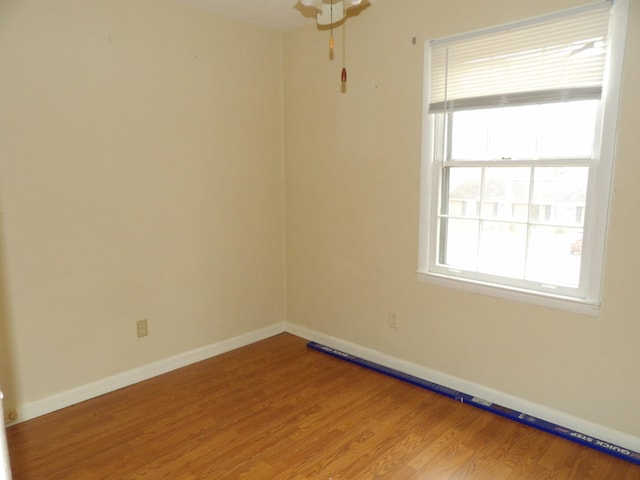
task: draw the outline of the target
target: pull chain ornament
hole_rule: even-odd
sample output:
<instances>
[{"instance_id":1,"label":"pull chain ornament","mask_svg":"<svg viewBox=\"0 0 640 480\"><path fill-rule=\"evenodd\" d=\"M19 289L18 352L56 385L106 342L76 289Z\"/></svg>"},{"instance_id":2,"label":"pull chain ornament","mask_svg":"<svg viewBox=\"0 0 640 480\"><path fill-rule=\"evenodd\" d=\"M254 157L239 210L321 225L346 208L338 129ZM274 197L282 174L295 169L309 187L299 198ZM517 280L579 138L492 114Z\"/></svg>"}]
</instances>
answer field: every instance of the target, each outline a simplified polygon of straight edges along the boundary
<instances>
[{"instance_id":1,"label":"pull chain ornament","mask_svg":"<svg viewBox=\"0 0 640 480\"><path fill-rule=\"evenodd\" d=\"M342 65L343 67L341 73L342 92L345 93L346 91L347 76L346 63L346 24L343 24L342 29L343 38L342 41L343 45L342 46Z\"/></svg>"},{"instance_id":2,"label":"pull chain ornament","mask_svg":"<svg viewBox=\"0 0 640 480\"><path fill-rule=\"evenodd\" d=\"M317 25L320 27L329 27L330 32L329 45L329 54L330 60L334 59L335 40L334 37L334 26L339 25L343 25L343 41L344 39L344 22L346 22L348 15L347 11L352 8L357 7L363 10L369 7L374 0L362 1L364 0L298 0L306 7L315 8L318 12L316 18ZM341 76L341 89L343 93L346 92L347 74L345 58L346 54L344 44L343 46L343 58ZM334 13L334 6L336 10Z\"/></svg>"}]
</instances>

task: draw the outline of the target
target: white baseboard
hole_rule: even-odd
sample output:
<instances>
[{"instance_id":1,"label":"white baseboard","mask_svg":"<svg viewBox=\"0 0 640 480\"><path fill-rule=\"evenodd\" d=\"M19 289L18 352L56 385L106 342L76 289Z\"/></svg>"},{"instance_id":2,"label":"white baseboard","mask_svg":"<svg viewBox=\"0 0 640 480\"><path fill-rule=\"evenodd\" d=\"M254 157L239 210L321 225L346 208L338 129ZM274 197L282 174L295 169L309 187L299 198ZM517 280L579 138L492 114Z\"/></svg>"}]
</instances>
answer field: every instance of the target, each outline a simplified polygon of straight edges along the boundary
<instances>
[{"instance_id":1,"label":"white baseboard","mask_svg":"<svg viewBox=\"0 0 640 480\"><path fill-rule=\"evenodd\" d=\"M487 400L491 402L538 418L605 441L636 452L640 452L640 437L638 437L591 422L554 409L477 384L394 357L305 327L287 322L286 331L292 334L350 354L385 367L423 379L454 390Z\"/></svg>"},{"instance_id":2,"label":"white baseboard","mask_svg":"<svg viewBox=\"0 0 640 480\"><path fill-rule=\"evenodd\" d=\"M28 420L110 392L171 371L262 340L286 331L292 334L345 352L386 367L501 405L603 440L634 451L640 451L640 438L635 436L594 423L542 405L400 359L305 327L287 322L282 322L207 346L187 352L118 374L32 402L18 406L19 418L14 424Z\"/></svg>"},{"instance_id":3,"label":"white baseboard","mask_svg":"<svg viewBox=\"0 0 640 480\"><path fill-rule=\"evenodd\" d=\"M207 346L173 356L84 385L35 401L18 406L19 418L14 424L32 419L72 405L116 390L171 371L259 341L284 332L286 323L282 322Z\"/></svg>"}]
</instances>

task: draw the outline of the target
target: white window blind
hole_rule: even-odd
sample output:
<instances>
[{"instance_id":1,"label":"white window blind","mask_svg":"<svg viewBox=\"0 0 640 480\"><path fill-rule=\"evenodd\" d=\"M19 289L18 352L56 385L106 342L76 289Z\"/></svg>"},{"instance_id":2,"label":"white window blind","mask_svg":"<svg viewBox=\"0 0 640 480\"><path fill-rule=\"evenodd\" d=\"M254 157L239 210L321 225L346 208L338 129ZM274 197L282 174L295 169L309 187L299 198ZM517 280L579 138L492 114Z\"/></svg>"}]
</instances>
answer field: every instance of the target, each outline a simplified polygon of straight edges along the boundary
<instances>
[{"instance_id":1,"label":"white window blind","mask_svg":"<svg viewBox=\"0 0 640 480\"><path fill-rule=\"evenodd\" d=\"M611 2L604 2L583 8L577 15L574 10L571 15L561 14L532 23L495 29L487 33L465 35L463 37L431 41L431 67L429 112L433 113L498 106L517 105L597 98L601 96L606 54L609 19Z\"/></svg>"}]
</instances>

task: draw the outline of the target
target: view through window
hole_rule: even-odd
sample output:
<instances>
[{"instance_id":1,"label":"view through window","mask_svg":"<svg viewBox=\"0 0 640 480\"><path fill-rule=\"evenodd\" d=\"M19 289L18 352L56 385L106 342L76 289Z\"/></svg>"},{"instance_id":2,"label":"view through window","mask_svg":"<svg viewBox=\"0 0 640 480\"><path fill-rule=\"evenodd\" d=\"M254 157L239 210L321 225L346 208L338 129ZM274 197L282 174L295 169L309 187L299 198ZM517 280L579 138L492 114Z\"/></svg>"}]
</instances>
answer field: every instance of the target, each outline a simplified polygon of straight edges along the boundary
<instances>
[{"instance_id":1,"label":"view through window","mask_svg":"<svg viewBox=\"0 0 640 480\"><path fill-rule=\"evenodd\" d=\"M451 149L443 173L443 196L439 218L442 241L439 260L441 264L470 271L575 287L579 286L581 248L589 171L598 107L597 100L458 112L450 114Z\"/></svg>"}]
</instances>

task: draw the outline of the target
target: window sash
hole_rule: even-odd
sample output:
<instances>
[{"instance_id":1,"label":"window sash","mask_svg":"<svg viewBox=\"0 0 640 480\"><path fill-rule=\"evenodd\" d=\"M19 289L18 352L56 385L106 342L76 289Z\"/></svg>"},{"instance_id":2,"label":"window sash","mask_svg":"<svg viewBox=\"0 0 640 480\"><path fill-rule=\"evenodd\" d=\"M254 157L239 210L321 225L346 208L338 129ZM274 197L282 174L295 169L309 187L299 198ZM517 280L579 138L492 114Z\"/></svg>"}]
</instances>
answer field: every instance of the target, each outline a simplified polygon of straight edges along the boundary
<instances>
[{"instance_id":1,"label":"window sash","mask_svg":"<svg viewBox=\"0 0 640 480\"><path fill-rule=\"evenodd\" d=\"M481 196L477 212L473 215L463 216L452 214L448 211L449 187L447 180L452 169L461 168L481 168L486 170L508 166L531 169L549 167L583 167L591 169L595 164L595 160L591 158L578 159L513 160L447 161L442 162L437 180L440 201L435 205L432 245L433 250L430 255L430 272L472 281L487 283L506 288L519 289L566 297L581 297L586 295L586 273L585 262L588 262L588 255L581 256L578 281L575 287L561 284L562 282L544 282L527 279L524 270L522 277L492 274L483 271L469 270L447 263L445 258L448 246L447 235L444 226L449 220L460 220L477 222L479 227L486 223L523 226L526 231L525 260L524 269L526 270L526 259L531 253L529 241L531 230L538 227L547 228L563 228L576 231L585 229L584 224L543 221L529 213L526 220L509 219L497 217L493 218L483 214ZM535 203L531 192L536 178L532 175L529 179L529 187L528 208L531 209ZM480 238L469 248L480 249ZM587 185L587 199L589 196L589 185ZM478 256L478 261L483 260Z\"/></svg>"}]
</instances>

